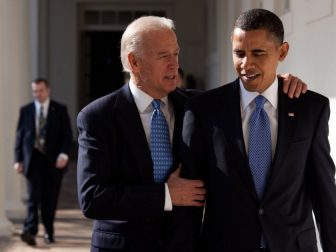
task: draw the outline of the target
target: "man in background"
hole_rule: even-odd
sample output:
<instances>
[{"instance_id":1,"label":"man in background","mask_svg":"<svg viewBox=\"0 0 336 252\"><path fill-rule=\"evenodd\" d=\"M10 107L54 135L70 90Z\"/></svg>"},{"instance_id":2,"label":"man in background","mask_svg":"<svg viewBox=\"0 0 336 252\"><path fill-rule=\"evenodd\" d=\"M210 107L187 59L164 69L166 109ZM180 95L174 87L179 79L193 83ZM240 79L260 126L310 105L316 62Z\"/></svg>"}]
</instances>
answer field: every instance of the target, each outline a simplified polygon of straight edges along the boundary
<instances>
[{"instance_id":1,"label":"man in background","mask_svg":"<svg viewBox=\"0 0 336 252\"><path fill-rule=\"evenodd\" d=\"M70 150L72 141L72 133L71 126L67 109L64 105L50 99L50 88L47 79L38 78L31 84L34 101L22 107L20 111L20 115L16 133L15 152L15 161L14 168L18 173L22 174L26 177L28 197L27 200L27 215L23 227L23 232L21 235L21 240L32 246L36 245L36 241L35 237L38 232L39 212L40 209L42 222L45 229L44 242L49 244L54 242L54 222L59 192L63 175L68 163Z\"/></svg>"}]
</instances>

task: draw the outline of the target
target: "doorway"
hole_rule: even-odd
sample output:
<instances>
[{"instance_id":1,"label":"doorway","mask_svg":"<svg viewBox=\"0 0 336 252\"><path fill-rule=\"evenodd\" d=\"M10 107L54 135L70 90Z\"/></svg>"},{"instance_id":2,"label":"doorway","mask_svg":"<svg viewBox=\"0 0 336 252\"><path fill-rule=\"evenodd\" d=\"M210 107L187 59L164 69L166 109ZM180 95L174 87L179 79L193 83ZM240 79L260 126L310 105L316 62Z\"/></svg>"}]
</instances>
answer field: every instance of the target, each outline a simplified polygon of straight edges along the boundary
<instances>
[{"instance_id":1,"label":"doorway","mask_svg":"<svg viewBox=\"0 0 336 252\"><path fill-rule=\"evenodd\" d=\"M89 100L92 101L98 98L108 94L120 88L124 83L121 60L120 59L120 40L123 32L114 31L112 32L86 32L86 39L89 45L89 61L88 59L89 67Z\"/></svg>"}]
</instances>

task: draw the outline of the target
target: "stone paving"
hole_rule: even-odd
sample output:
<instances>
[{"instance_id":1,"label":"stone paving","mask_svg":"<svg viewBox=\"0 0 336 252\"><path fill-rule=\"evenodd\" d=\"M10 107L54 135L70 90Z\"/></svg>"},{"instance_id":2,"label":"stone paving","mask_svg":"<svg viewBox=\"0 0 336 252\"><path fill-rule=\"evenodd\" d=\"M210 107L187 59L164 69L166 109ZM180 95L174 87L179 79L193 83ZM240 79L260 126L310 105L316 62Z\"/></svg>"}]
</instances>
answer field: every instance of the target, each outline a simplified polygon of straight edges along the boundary
<instances>
[{"instance_id":1,"label":"stone paving","mask_svg":"<svg viewBox=\"0 0 336 252\"><path fill-rule=\"evenodd\" d=\"M21 241L20 237L22 225L22 220L13 220L13 236L9 239L0 239L0 252L35 252L39 251L42 252L46 251L51 252L90 252L90 241L92 224L91 220L85 219L79 210L78 205L76 187L76 171L75 162L71 162L70 168L64 177L59 202L59 207L56 215L55 230L55 243L48 245L44 244L43 239L44 230L40 224L39 232L36 240L38 244L34 247L31 247Z\"/></svg>"},{"instance_id":2,"label":"stone paving","mask_svg":"<svg viewBox=\"0 0 336 252\"><path fill-rule=\"evenodd\" d=\"M85 220L82 216L79 210L62 209L57 212L57 219L55 223L55 237L56 243L48 245L44 244L43 239L43 228L44 227L40 226L40 230L36 240L37 244L34 248L27 245L20 240L21 227L22 227L21 223L15 221L14 226L13 235L11 239L3 241L5 246L0 250L2 252L30 252L39 251L62 252L89 252L90 248L91 225L91 221Z\"/></svg>"}]
</instances>

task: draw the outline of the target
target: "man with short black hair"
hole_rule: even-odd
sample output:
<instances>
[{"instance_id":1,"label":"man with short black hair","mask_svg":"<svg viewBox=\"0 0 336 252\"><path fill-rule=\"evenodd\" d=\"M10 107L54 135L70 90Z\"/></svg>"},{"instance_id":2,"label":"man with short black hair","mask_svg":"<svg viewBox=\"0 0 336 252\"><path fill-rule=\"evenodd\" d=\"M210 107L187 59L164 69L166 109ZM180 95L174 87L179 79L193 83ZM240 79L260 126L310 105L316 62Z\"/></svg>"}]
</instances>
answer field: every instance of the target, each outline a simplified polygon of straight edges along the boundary
<instances>
[{"instance_id":1,"label":"man with short black hair","mask_svg":"<svg viewBox=\"0 0 336 252\"><path fill-rule=\"evenodd\" d=\"M195 228L202 218L202 209L184 209L180 229L194 231L193 238L188 244L199 242L198 247L201 251L250 252L317 252L317 246L313 215L313 210L319 227L323 251L336 251L336 201L335 168L330 152L328 138L329 100L322 95L309 91L298 99L290 99L282 92L283 82L276 74L278 64L286 58L289 48L288 42L284 42L284 32L281 20L272 12L262 9L252 9L241 14L236 21L232 33L233 64L238 76L236 80L223 86L200 95L190 101L185 114L183 129L182 168L181 177L204 180L207 193L204 219L199 240L200 227Z\"/></svg>"}]
</instances>

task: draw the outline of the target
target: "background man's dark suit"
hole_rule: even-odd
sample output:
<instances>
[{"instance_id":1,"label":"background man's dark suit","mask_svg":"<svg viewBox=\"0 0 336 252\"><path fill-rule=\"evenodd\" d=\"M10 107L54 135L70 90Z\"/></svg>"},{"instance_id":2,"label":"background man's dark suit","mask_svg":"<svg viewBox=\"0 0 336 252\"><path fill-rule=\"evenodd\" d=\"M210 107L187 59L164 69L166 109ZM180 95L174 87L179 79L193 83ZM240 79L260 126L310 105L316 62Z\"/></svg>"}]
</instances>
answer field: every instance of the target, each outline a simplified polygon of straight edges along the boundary
<instances>
[{"instance_id":1,"label":"background man's dark suit","mask_svg":"<svg viewBox=\"0 0 336 252\"><path fill-rule=\"evenodd\" d=\"M259 201L254 188L253 180L251 176L243 138L240 105L239 80L233 82L192 99L185 115L183 133L184 146L182 154L185 159L185 165L181 175L190 178L204 178L207 190L207 196L203 228L201 233L202 251L209 251L246 252L258 248L260 243L261 226L266 236L271 252L317 252L316 241L312 212L313 208L320 228L322 243L325 251L336 251L336 206L335 167L329 153L330 149L328 137L329 102L327 98L310 91L299 99L290 99L281 92L283 83L279 79L278 108L278 137L276 150L271 169L271 174L268 180L263 199ZM192 218L196 215L188 212L184 223L188 225L193 222ZM194 232L197 237L197 229L193 228Z\"/></svg>"},{"instance_id":2,"label":"background man's dark suit","mask_svg":"<svg viewBox=\"0 0 336 252\"><path fill-rule=\"evenodd\" d=\"M46 232L53 236L53 224L55 212L57 204L58 195L64 171L64 169L57 169L55 166L57 157L60 153L69 154L72 141L72 132L69 118L67 110L65 106L61 104L51 100L49 106L46 127L46 135L45 154L41 154L34 148L36 131L35 120L35 104L31 103L21 108L18 126L16 134L15 153L15 162L23 163L24 170L23 171L27 179L28 191L28 217L24 229L33 233L36 232L38 221L36 214L38 205L36 205L36 197L41 197L42 221L46 228ZM42 187L41 191L42 195L36 195L35 187Z\"/></svg>"},{"instance_id":3,"label":"background man's dark suit","mask_svg":"<svg viewBox=\"0 0 336 252\"><path fill-rule=\"evenodd\" d=\"M82 110L78 115L77 124L79 129L78 190L81 209L86 217L94 219L94 227L92 241L92 251L121 251L163 251L163 246L168 251L177 251L179 242L183 242L183 234L180 235L181 241L172 241L171 234L176 231L171 230L171 216L174 212L164 212L165 191L164 184L155 184L153 178L153 165L150 151L137 107L127 84L119 90L109 95L95 101ZM181 134L184 104L188 97L180 90L176 90L168 95L174 109L175 123L173 141L173 167L177 168L179 161L177 157L177 149Z\"/></svg>"}]
</instances>

